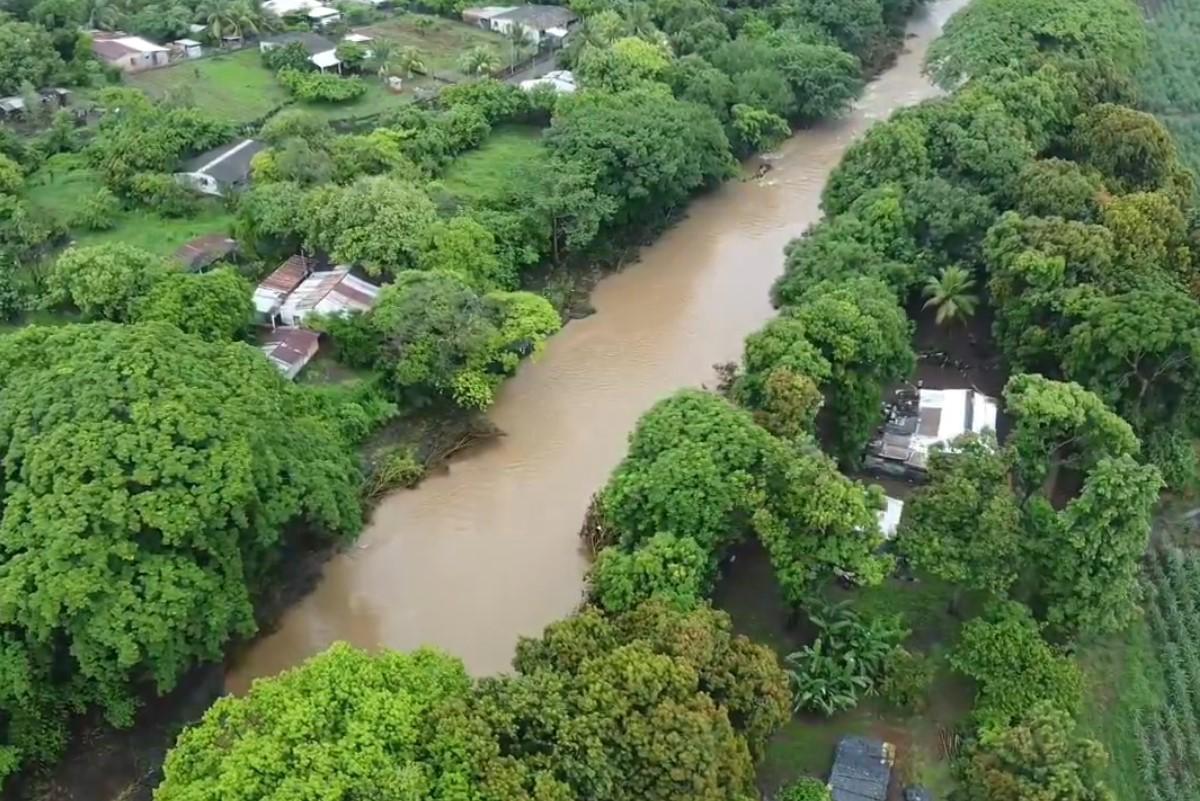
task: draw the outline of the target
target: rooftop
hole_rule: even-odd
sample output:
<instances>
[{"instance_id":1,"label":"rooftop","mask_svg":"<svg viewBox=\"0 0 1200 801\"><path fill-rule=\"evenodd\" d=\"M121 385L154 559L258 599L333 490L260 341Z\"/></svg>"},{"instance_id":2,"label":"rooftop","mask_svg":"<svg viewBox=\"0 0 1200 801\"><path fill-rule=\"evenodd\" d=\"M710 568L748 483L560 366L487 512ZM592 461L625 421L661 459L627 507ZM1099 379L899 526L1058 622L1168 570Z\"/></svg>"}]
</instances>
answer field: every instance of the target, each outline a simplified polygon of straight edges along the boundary
<instances>
[{"instance_id":1,"label":"rooftop","mask_svg":"<svg viewBox=\"0 0 1200 801\"><path fill-rule=\"evenodd\" d=\"M311 55L310 61L319 68L324 69L336 66L341 63L340 59L337 57L335 48Z\"/></svg>"},{"instance_id":2,"label":"rooftop","mask_svg":"<svg viewBox=\"0 0 1200 801\"><path fill-rule=\"evenodd\" d=\"M995 399L971 389L921 389L916 391L904 391L897 393L896 402L890 405L887 419L882 430L868 448L868 457L918 471L925 471L929 452L935 444L949 442L964 433L996 429L998 409Z\"/></svg>"},{"instance_id":3,"label":"rooftop","mask_svg":"<svg viewBox=\"0 0 1200 801\"><path fill-rule=\"evenodd\" d=\"M293 378L299 371L315 354L319 346L319 333L310 330L291 327L279 327L262 332L260 348L276 367L289 378Z\"/></svg>"},{"instance_id":4,"label":"rooftop","mask_svg":"<svg viewBox=\"0 0 1200 801\"><path fill-rule=\"evenodd\" d=\"M102 57L109 60L118 59L134 53L146 53L167 52L166 48L141 37L133 36L109 36L94 39L92 43L92 51Z\"/></svg>"},{"instance_id":5,"label":"rooftop","mask_svg":"<svg viewBox=\"0 0 1200 801\"><path fill-rule=\"evenodd\" d=\"M315 19L322 19L340 15L340 13L337 9L324 6L319 6L308 11L308 17Z\"/></svg>"},{"instance_id":6,"label":"rooftop","mask_svg":"<svg viewBox=\"0 0 1200 801\"><path fill-rule=\"evenodd\" d=\"M522 25L539 30L544 30L557 27L566 27L579 19L578 15L569 9L562 6L529 4L518 6L494 16L494 19L505 20L510 20Z\"/></svg>"},{"instance_id":7,"label":"rooftop","mask_svg":"<svg viewBox=\"0 0 1200 801\"><path fill-rule=\"evenodd\" d=\"M891 767L894 761L894 751L890 744L871 738L848 736L839 741L829 781L832 801L886 801L891 774Z\"/></svg>"},{"instance_id":8,"label":"rooftop","mask_svg":"<svg viewBox=\"0 0 1200 801\"><path fill-rule=\"evenodd\" d=\"M352 275L348 268L310 273L284 302L285 313L317 311L327 313L363 312L372 308L380 291L379 287Z\"/></svg>"},{"instance_id":9,"label":"rooftop","mask_svg":"<svg viewBox=\"0 0 1200 801\"><path fill-rule=\"evenodd\" d=\"M307 257L300 255L292 255L256 287L253 297L256 310L263 314L271 314L278 310L286 297L302 283L311 271L312 263Z\"/></svg>"},{"instance_id":10,"label":"rooftop","mask_svg":"<svg viewBox=\"0 0 1200 801\"><path fill-rule=\"evenodd\" d=\"M200 154L184 163L181 172L206 174L220 182L231 182L243 179L249 175L252 157L267 147L265 143L246 138Z\"/></svg>"},{"instance_id":11,"label":"rooftop","mask_svg":"<svg viewBox=\"0 0 1200 801\"><path fill-rule=\"evenodd\" d=\"M237 249L237 241L222 234L209 234L192 240L180 247L174 254L175 258L190 270L201 269L210 265L233 252Z\"/></svg>"},{"instance_id":12,"label":"rooftop","mask_svg":"<svg viewBox=\"0 0 1200 801\"><path fill-rule=\"evenodd\" d=\"M281 17L293 14L305 13L314 8L321 6L323 4L318 0L266 0L262 5L263 10L272 12Z\"/></svg>"}]
</instances>

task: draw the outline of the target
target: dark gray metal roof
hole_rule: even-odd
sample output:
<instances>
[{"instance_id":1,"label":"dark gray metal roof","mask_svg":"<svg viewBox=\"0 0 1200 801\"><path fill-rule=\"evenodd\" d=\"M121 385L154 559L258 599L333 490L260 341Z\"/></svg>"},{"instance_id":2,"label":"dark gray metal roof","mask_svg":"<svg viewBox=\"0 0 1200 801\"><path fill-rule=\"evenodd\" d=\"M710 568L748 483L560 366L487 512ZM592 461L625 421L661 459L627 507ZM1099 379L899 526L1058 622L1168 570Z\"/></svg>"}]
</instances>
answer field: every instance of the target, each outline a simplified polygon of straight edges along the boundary
<instances>
[{"instance_id":1,"label":"dark gray metal roof","mask_svg":"<svg viewBox=\"0 0 1200 801\"><path fill-rule=\"evenodd\" d=\"M497 15L492 19L510 20L541 31L557 27L566 27L578 20L578 15L569 9L561 6L531 4L518 6L506 12Z\"/></svg>"},{"instance_id":2,"label":"dark gray metal roof","mask_svg":"<svg viewBox=\"0 0 1200 801\"><path fill-rule=\"evenodd\" d=\"M259 152L267 148L266 143L249 139L236 141L201 154L185 162L181 171L191 173L200 173L208 175L220 183L228 184L244 180L250 176L252 158Z\"/></svg>"},{"instance_id":3,"label":"dark gray metal roof","mask_svg":"<svg viewBox=\"0 0 1200 801\"><path fill-rule=\"evenodd\" d=\"M833 801L886 801L893 759L891 746L879 740L861 737L844 737L838 744L829 782Z\"/></svg>"}]
</instances>

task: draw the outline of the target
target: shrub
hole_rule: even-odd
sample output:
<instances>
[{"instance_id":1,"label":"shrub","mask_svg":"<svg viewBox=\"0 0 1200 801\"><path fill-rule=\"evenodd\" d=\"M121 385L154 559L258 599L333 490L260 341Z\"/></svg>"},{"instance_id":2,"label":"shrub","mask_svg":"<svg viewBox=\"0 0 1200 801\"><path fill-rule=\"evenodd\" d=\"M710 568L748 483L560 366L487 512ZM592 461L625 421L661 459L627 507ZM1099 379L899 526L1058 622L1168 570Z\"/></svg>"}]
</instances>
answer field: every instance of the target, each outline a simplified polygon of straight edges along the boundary
<instances>
[{"instance_id":1,"label":"shrub","mask_svg":"<svg viewBox=\"0 0 1200 801\"><path fill-rule=\"evenodd\" d=\"M832 796L828 785L818 779L810 777L804 777L784 787L778 795L776 801L832 801Z\"/></svg>"},{"instance_id":2,"label":"shrub","mask_svg":"<svg viewBox=\"0 0 1200 801\"><path fill-rule=\"evenodd\" d=\"M304 46L298 42L292 42L280 47L275 47L262 53L262 63L269 69L276 72L286 69L290 69L299 72L311 69L310 57Z\"/></svg>"},{"instance_id":3,"label":"shrub","mask_svg":"<svg viewBox=\"0 0 1200 801\"><path fill-rule=\"evenodd\" d=\"M368 495L373 498L400 487L412 488L421 480L425 472L425 468L412 448L405 446L397 446L384 451L377 459L368 484Z\"/></svg>"},{"instance_id":4,"label":"shrub","mask_svg":"<svg viewBox=\"0 0 1200 801\"><path fill-rule=\"evenodd\" d=\"M907 712L922 712L926 705L928 690L936 672L933 663L923 654L911 652L902 647L895 649L889 657L884 668L884 674L879 687L879 692L886 702L897 709Z\"/></svg>"},{"instance_id":5,"label":"shrub","mask_svg":"<svg viewBox=\"0 0 1200 801\"><path fill-rule=\"evenodd\" d=\"M343 78L338 76L316 72L305 73L291 68L285 68L280 70L277 76L280 82L294 97L303 102L329 102L338 103L357 99L366 92L366 84L358 78Z\"/></svg>"},{"instance_id":6,"label":"shrub","mask_svg":"<svg viewBox=\"0 0 1200 801\"><path fill-rule=\"evenodd\" d=\"M109 230L115 226L116 218L120 211L120 203L115 194L105 187L101 187L95 194L88 198L78 212L74 220L75 224L94 231Z\"/></svg>"},{"instance_id":7,"label":"shrub","mask_svg":"<svg viewBox=\"0 0 1200 801\"><path fill-rule=\"evenodd\" d=\"M818 711L828 716L855 706L861 697L875 693L894 652L908 633L899 615L868 618L851 608L848 601L832 605L815 599L810 602L808 616L816 632L813 642L785 658L793 685L795 710Z\"/></svg>"}]
</instances>

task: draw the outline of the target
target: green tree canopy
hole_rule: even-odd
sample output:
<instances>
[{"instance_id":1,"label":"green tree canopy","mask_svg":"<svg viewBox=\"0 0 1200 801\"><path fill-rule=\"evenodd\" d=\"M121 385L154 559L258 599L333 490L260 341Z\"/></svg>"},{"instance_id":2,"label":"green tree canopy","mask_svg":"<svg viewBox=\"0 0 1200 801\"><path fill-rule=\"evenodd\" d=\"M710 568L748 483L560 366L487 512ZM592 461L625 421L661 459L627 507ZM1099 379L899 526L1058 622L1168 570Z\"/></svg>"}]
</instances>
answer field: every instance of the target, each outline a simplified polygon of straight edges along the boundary
<instances>
[{"instance_id":1,"label":"green tree canopy","mask_svg":"<svg viewBox=\"0 0 1200 801\"><path fill-rule=\"evenodd\" d=\"M88 247L74 247L63 253L55 262L48 277L47 292L51 302L59 304L71 303L89 319L125 321L133 318L137 301L171 269L160 257L119 242Z\"/></svg>"},{"instance_id":2,"label":"green tree canopy","mask_svg":"<svg viewBox=\"0 0 1200 801\"><path fill-rule=\"evenodd\" d=\"M1078 710L1082 699L1082 675L1077 665L1067 656L1059 652L1043 639L1038 624L1027 607L1012 601L994 604L983 616L969 621L963 627L960 639L950 656L950 663L955 670L975 680L978 690L974 715L981 729L1004 728L1039 702L1047 702L1071 715Z\"/></svg>"},{"instance_id":3,"label":"green tree canopy","mask_svg":"<svg viewBox=\"0 0 1200 801\"><path fill-rule=\"evenodd\" d=\"M483 409L490 406L500 382L515 371L522 357L538 351L545 339L562 325L556 312L543 297L524 292L496 292L480 295L456 274L441 272L401 271L393 284L385 287L375 308L367 315L367 323L379 343L379 367L384 370L387 380L399 391L418 401L429 401L438 396L451 399L464 408Z\"/></svg>"},{"instance_id":4,"label":"green tree canopy","mask_svg":"<svg viewBox=\"0 0 1200 801\"><path fill-rule=\"evenodd\" d=\"M6 15L0 22L0 94L8 95L19 94L25 85L31 85L36 88L49 87L66 68L49 32L39 25L12 19Z\"/></svg>"},{"instance_id":5,"label":"green tree canopy","mask_svg":"<svg viewBox=\"0 0 1200 801\"><path fill-rule=\"evenodd\" d=\"M631 552L614 547L605 548L598 555L589 576L590 595L599 606L611 612L626 612L653 597L682 610L691 609L709 594L715 568L713 557L694 538L657 534Z\"/></svg>"},{"instance_id":6,"label":"green tree canopy","mask_svg":"<svg viewBox=\"0 0 1200 801\"><path fill-rule=\"evenodd\" d=\"M235 339L249 327L254 313L251 284L231 269L225 268L202 274L171 273L158 280L136 307L135 317L139 322L156 321L172 324L186 333L214 342Z\"/></svg>"},{"instance_id":7,"label":"green tree canopy","mask_svg":"<svg viewBox=\"0 0 1200 801\"><path fill-rule=\"evenodd\" d=\"M328 185L319 187L308 195L303 205L306 218L306 240L312 246L326 250L341 262L359 264L371 275L392 276L418 265L436 221L436 210L428 196L416 185L382 176L360 178L347 186Z\"/></svg>"},{"instance_id":8,"label":"green tree canopy","mask_svg":"<svg viewBox=\"0 0 1200 801\"><path fill-rule=\"evenodd\" d=\"M901 552L918 567L953 584L1002 596L1020 576L1024 554L1023 531L1020 508L1010 485L1010 467L1007 453L999 448L994 437L969 434L955 440L949 448L939 447L931 452L928 465L929 483L917 491L906 503L897 538Z\"/></svg>"},{"instance_id":9,"label":"green tree canopy","mask_svg":"<svg viewBox=\"0 0 1200 801\"><path fill-rule=\"evenodd\" d=\"M1011 726L985 731L964 759L960 768L960 788L963 801L1026 801L1037 798L1052 798L1056 801L1115 801L1115 796L1105 785L1103 779L1108 757L1101 743L1082 737L1071 714L1044 702L1023 710Z\"/></svg>"},{"instance_id":10,"label":"green tree canopy","mask_svg":"<svg viewBox=\"0 0 1200 801\"><path fill-rule=\"evenodd\" d=\"M1031 70L1052 59L1110 63L1129 75L1145 53L1144 27L1135 6L1125 0L1064 0L1049 4L1036 0L981 0L971 4L951 18L940 37L930 47L926 60L931 73L942 87L953 88L967 78L982 78L995 70L1017 63Z\"/></svg>"},{"instance_id":11,"label":"green tree canopy","mask_svg":"<svg viewBox=\"0 0 1200 801\"><path fill-rule=\"evenodd\" d=\"M508 769L499 761L499 748L486 732L462 713L472 684L459 660L428 649L407 654L388 651L373 655L340 643L300 666L256 683L245 697L227 696L217 701L200 723L185 730L165 762L164 779L155 794L156 801L291 801L296 799L419 798L437 801L466 798L494 801L508 799Z\"/></svg>"},{"instance_id":12,"label":"green tree canopy","mask_svg":"<svg viewBox=\"0 0 1200 801\"><path fill-rule=\"evenodd\" d=\"M0 496L0 617L8 676L0 691L6 716L99 704L112 723L130 723L135 686L149 678L164 692L197 660L219 658L228 639L255 631L250 588L270 566L287 525L342 535L355 533L361 522L357 468L347 445L326 423L298 409L299 393L255 349L239 344L209 344L164 324L99 324L30 328L0 339L0 442L5 487ZM63 725L53 714L40 728L6 733L25 760L52 757L44 734Z\"/></svg>"}]
</instances>

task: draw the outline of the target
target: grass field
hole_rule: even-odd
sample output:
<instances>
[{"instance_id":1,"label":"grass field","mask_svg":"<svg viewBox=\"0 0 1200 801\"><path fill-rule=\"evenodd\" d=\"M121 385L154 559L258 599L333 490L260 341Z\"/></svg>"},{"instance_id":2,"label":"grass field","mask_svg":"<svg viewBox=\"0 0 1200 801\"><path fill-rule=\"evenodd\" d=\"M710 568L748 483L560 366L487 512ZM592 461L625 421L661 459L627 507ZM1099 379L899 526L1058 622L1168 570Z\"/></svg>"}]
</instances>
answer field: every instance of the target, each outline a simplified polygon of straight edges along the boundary
<instances>
[{"instance_id":1,"label":"grass field","mask_svg":"<svg viewBox=\"0 0 1200 801\"><path fill-rule=\"evenodd\" d=\"M463 52L477 46L489 47L497 53L503 66L509 66L512 58L512 45L506 37L460 22L438 17L416 14L399 14L362 30L370 35L391 40L399 46L416 48L423 56L428 71L446 79L459 80L464 78L457 61ZM420 19L432 20L427 31L422 32L416 22ZM530 53L529 47L517 52L518 60Z\"/></svg>"},{"instance_id":2,"label":"grass field","mask_svg":"<svg viewBox=\"0 0 1200 801\"><path fill-rule=\"evenodd\" d=\"M203 200L196 215L181 219L166 218L142 209L122 211L112 229L105 231L86 231L72 227L72 221L82 204L101 187L99 180L78 155L60 154L47 160L46 164L29 178L27 194L30 202L53 215L68 228L74 241L82 246L110 242L120 242L166 256L171 255L179 246L200 235L228 231L233 218L219 200Z\"/></svg>"},{"instance_id":3,"label":"grass field","mask_svg":"<svg viewBox=\"0 0 1200 801\"><path fill-rule=\"evenodd\" d=\"M411 101L417 88L432 85L434 80L419 78L406 84L405 91L399 95L389 92L382 82L371 76L363 77L368 89L363 96L353 102L334 104L295 104L270 71L262 65L259 51L254 47L223 55L185 62L161 69L147 71L127 77L128 83L157 98L173 96L189 99L198 107L237 123L246 123L262 118L274 110L286 105L297 105L316 112L332 120L368 116Z\"/></svg>"},{"instance_id":4,"label":"grass field","mask_svg":"<svg viewBox=\"0 0 1200 801\"><path fill-rule=\"evenodd\" d=\"M947 584L932 580L909 582L891 578L879 587L852 590L830 587L826 593L832 600L854 599L856 608L869 614L903 614L912 634L906 645L929 655L938 664L939 674L930 689L925 710L911 715L891 709L878 698L864 699L855 709L827 718L817 715L797 715L773 737L758 771L758 786L768 794L803 775L827 778L837 741L845 735L860 734L881 738L896 746L898 784L921 783L934 792L935 798L944 798L953 786L950 764L943 742L971 710L975 690L970 682L949 672L944 653L955 640L962 622L948 613L952 590ZM788 624L788 612L763 551L758 546L748 546L739 553L730 572L717 588L714 604L730 613L736 629L756 641L772 646L781 658L801 645L800 634Z\"/></svg>"},{"instance_id":5,"label":"grass field","mask_svg":"<svg viewBox=\"0 0 1200 801\"><path fill-rule=\"evenodd\" d=\"M173 94L189 97L199 107L239 123L255 120L289 101L288 93L276 80L273 74L262 65L258 48L248 48L230 54L184 62L164 68L138 73L125 78L129 84L159 98Z\"/></svg>"},{"instance_id":6,"label":"grass field","mask_svg":"<svg viewBox=\"0 0 1200 801\"><path fill-rule=\"evenodd\" d=\"M528 164L542 153L541 130L535 126L507 125L496 128L481 146L458 157L446 169L441 179L447 191L459 199L466 201L477 201L496 196L512 183L515 176Z\"/></svg>"}]
</instances>

